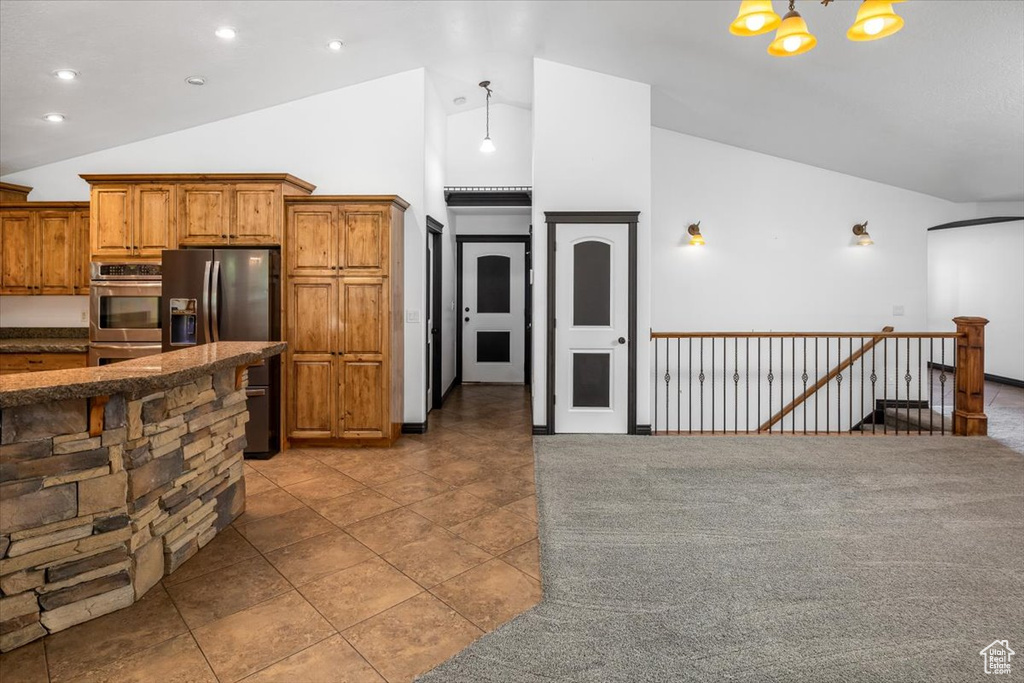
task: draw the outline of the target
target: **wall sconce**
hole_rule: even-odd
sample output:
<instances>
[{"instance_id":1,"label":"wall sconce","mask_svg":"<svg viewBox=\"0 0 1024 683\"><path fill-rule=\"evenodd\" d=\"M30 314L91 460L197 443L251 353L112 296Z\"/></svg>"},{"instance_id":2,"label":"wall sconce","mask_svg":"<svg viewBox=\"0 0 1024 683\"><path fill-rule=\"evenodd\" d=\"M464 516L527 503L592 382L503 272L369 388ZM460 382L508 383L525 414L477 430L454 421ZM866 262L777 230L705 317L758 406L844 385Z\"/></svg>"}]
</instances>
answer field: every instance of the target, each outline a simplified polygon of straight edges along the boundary
<instances>
[{"instance_id":1,"label":"wall sconce","mask_svg":"<svg viewBox=\"0 0 1024 683\"><path fill-rule=\"evenodd\" d=\"M865 221L861 224L854 225L852 230L854 235L858 236L856 243L859 246L869 246L874 243L870 235L867 230L868 221Z\"/></svg>"},{"instance_id":2,"label":"wall sconce","mask_svg":"<svg viewBox=\"0 0 1024 683\"><path fill-rule=\"evenodd\" d=\"M688 226L688 232L691 237L689 243L692 246L705 246L705 241L699 229L700 221L696 223Z\"/></svg>"}]
</instances>

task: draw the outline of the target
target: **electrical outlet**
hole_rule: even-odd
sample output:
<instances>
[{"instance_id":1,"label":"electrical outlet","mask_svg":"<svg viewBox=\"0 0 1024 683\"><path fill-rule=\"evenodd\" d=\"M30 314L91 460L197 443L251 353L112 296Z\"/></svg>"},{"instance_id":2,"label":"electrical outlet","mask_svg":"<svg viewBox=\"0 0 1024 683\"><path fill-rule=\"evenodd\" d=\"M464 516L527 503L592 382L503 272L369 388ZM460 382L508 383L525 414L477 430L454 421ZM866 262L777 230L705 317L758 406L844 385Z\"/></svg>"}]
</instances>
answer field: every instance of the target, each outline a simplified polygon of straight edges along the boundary
<instances>
[{"instance_id":1,"label":"electrical outlet","mask_svg":"<svg viewBox=\"0 0 1024 683\"><path fill-rule=\"evenodd\" d=\"M406 323L420 323L420 311L416 310L406 310Z\"/></svg>"},{"instance_id":2,"label":"electrical outlet","mask_svg":"<svg viewBox=\"0 0 1024 683\"><path fill-rule=\"evenodd\" d=\"M893 305L893 316L904 316L904 305L899 304L897 305Z\"/></svg>"},{"instance_id":3,"label":"electrical outlet","mask_svg":"<svg viewBox=\"0 0 1024 683\"><path fill-rule=\"evenodd\" d=\"M83 323L89 323L88 312L87 310L83 310L80 314L80 322Z\"/></svg>"}]
</instances>

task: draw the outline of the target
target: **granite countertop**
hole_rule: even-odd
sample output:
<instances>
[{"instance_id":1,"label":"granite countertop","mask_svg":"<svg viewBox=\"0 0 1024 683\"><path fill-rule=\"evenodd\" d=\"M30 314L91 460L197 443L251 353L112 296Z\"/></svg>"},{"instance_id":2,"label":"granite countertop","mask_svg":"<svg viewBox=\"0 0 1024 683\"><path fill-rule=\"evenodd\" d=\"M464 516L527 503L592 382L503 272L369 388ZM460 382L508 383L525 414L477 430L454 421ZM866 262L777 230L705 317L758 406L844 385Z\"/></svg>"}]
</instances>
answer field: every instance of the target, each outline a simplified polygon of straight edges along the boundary
<instances>
[{"instance_id":1,"label":"granite countertop","mask_svg":"<svg viewBox=\"0 0 1024 683\"><path fill-rule=\"evenodd\" d=\"M0 340L0 354L27 353L84 353L89 351L89 340L72 338L9 338Z\"/></svg>"},{"instance_id":2,"label":"granite countertop","mask_svg":"<svg viewBox=\"0 0 1024 683\"><path fill-rule=\"evenodd\" d=\"M0 353L84 353L88 351L89 344L88 335L88 328L42 328L0 327Z\"/></svg>"},{"instance_id":3,"label":"granite countertop","mask_svg":"<svg viewBox=\"0 0 1024 683\"><path fill-rule=\"evenodd\" d=\"M180 385L227 368L251 364L282 353L286 347L286 342L220 342L198 346L97 367L15 374L0 376L0 408L79 398L126 393L131 394L145 394Z\"/></svg>"}]
</instances>

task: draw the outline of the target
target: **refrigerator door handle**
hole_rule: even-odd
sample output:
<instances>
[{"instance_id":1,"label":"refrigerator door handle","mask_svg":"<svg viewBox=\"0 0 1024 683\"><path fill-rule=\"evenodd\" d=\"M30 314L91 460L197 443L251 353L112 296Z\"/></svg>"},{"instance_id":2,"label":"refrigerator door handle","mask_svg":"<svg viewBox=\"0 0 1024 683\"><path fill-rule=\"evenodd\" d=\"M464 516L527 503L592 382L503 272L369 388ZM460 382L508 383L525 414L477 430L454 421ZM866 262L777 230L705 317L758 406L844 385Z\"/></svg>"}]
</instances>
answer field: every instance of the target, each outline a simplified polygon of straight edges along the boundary
<instances>
[{"instance_id":1,"label":"refrigerator door handle","mask_svg":"<svg viewBox=\"0 0 1024 683\"><path fill-rule=\"evenodd\" d=\"M202 303L203 309L203 313L202 317L204 329L204 338L208 344L211 338L211 334L209 314L210 306L210 297L211 261L206 261L203 279L203 298Z\"/></svg>"},{"instance_id":2,"label":"refrigerator door handle","mask_svg":"<svg viewBox=\"0 0 1024 683\"><path fill-rule=\"evenodd\" d=\"M219 301L219 294L218 296L220 273L220 261L213 261L213 267L212 284L211 288L212 294L211 310L212 324L213 342L219 342L219 321L218 317Z\"/></svg>"}]
</instances>

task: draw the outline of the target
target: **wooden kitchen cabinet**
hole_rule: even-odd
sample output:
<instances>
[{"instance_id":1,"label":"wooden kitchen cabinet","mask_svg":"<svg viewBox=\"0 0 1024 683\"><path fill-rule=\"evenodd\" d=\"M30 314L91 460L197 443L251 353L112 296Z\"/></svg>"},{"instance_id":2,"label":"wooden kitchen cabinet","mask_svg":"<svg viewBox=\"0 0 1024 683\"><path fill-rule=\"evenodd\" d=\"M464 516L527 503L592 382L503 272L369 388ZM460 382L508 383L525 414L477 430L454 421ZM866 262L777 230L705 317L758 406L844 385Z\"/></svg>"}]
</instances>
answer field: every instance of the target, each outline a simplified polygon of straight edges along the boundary
<instances>
[{"instance_id":1,"label":"wooden kitchen cabinet","mask_svg":"<svg viewBox=\"0 0 1024 683\"><path fill-rule=\"evenodd\" d=\"M158 258L162 249L205 246L281 246L284 234L284 197L303 196L313 192L315 186L287 174L264 174L145 174L81 175L92 185L93 213L102 212L102 217L93 217L93 258L98 260L109 256L146 259Z\"/></svg>"},{"instance_id":2,"label":"wooden kitchen cabinet","mask_svg":"<svg viewBox=\"0 0 1024 683\"><path fill-rule=\"evenodd\" d=\"M0 204L0 293L15 295L60 295L83 294L88 291L88 267L89 243L82 236L88 234L88 204L81 202L28 202L16 204Z\"/></svg>"},{"instance_id":3,"label":"wooden kitchen cabinet","mask_svg":"<svg viewBox=\"0 0 1024 683\"><path fill-rule=\"evenodd\" d=\"M286 322L285 432L292 441L388 445L401 433L403 383L402 267L405 202L397 197L326 197L286 198L285 224Z\"/></svg>"},{"instance_id":4,"label":"wooden kitchen cabinet","mask_svg":"<svg viewBox=\"0 0 1024 683\"><path fill-rule=\"evenodd\" d=\"M0 375L28 372L82 368L87 367L87 353L0 353Z\"/></svg>"},{"instance_id":5,"label":"wooden kitchen cabinet","mask_svg":"<svg viewBox=\"0 0 1024 683\"><path fill-rule=\"evenodd\" d=\"M0 202L27 202L29 194L33 188L12 183L0 182Z\"/></svg>"}]
</instances>

